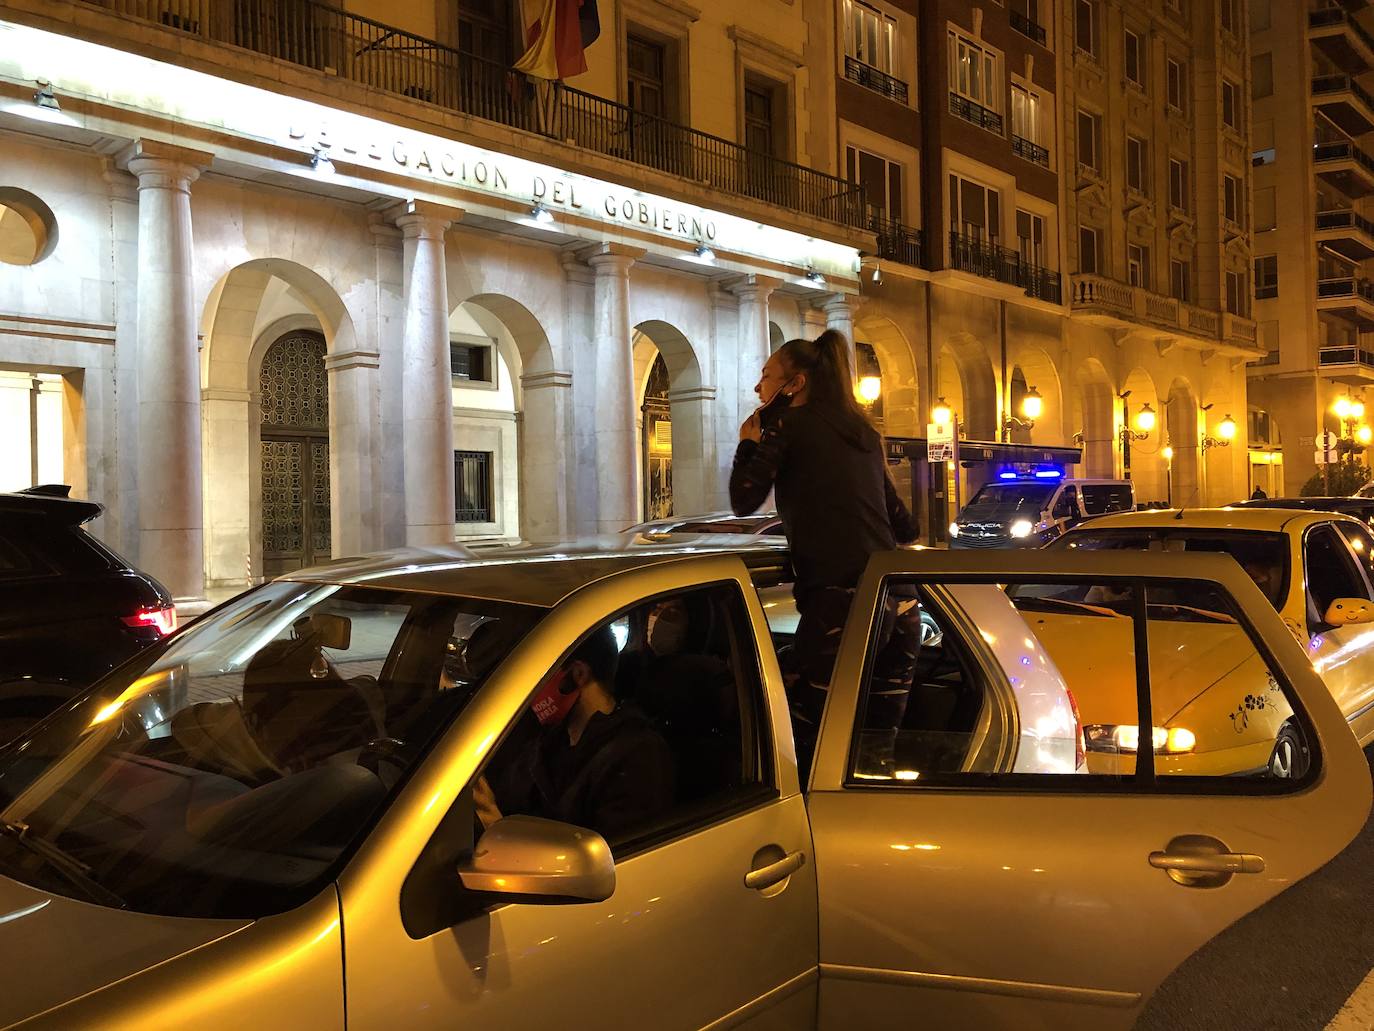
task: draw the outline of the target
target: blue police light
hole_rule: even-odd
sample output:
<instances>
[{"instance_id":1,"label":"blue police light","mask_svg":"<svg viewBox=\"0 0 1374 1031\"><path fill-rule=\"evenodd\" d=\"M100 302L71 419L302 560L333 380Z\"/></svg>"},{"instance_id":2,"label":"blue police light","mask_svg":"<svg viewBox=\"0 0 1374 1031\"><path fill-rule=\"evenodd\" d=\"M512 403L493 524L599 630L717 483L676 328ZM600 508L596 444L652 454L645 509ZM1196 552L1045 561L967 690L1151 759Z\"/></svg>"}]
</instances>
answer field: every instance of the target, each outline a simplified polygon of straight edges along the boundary
<instances>
[{"instance_id":1,"label":"blue police light","mask_svg":"<svg viewBox=\"0 0 1374 1031\"><path fill-rule=\"evenodd\" d=\"M1006 470L999 472L999 479L1006 480L1012 480L1016 479L1018 474L1014 471L1009 470Z\"/></svg>"},{"instance_id":2,"label":"blue police light","mask_svg":"<svg viewBox=\"0 0 1374 1031\"><path fill-rule=\"evenodd\" d=\"M1043 469L1037 469L1034 473L1034 477L1042 479L1061 479L1064 475L1064 470L1061 468L1045 468Z\"/></svg>"}]
</instances>

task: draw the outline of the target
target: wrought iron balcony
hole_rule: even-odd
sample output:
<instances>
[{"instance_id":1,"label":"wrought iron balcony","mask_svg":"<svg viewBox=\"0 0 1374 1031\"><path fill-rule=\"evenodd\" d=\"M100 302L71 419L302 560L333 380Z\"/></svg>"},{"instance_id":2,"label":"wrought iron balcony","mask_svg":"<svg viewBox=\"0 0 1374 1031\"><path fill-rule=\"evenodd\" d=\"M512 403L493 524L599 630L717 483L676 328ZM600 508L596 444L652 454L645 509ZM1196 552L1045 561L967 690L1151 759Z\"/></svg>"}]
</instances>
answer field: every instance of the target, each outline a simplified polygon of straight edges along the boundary
<instances>
[{"instance_id":1,"label":"wrought iron balcony","mask_svg":"<svg viewBox=\"0 0 1374 1031\"><path fill-rule=\"evenodd\" d=\"M1003 119L1001 115L957 93L951 91L949 95L949 107L950 113L966 121L999 135L1003 134Z\"/></svg>"},{"instance_id":2,"label":"wrought iron balcony","mask_svg":"<svg viewBox=\"0 0 1374 1031\"><path fill-rule=\"evenodd\" d=\"M1359 136L1374 128L1374 96L1357 84L1352 76L1343 74L1332 74L1314 77L1310 86L1314 103L1322 107L1324 114L1343 131L1352 136ZM1354 100L1346 100L1346 93Z\"/></svg>"},{"instance_id":3,"label":"wrought iron balcony","mask_svg":"<svg viewBox=\"0 0 1374 1031\"><path fill-rule=\"evenodd\" d=\"M922 236L921 231L885 217L881 211L873 208L870 212L868 228L876 235L878 246L878 257L914 267L922 267Z\"/></svg>"},{"instance_id":4,"label":"wrought iron balcony","mask_svg":"<svg viewBox=\"0 0 1374 1031\"><path fill-rule=\"evenodd\" d=\"M863 229L867 217L858 185L559 83L533 90L524 76L507 67L386 24L311 0L239 0L230 6L211 0L86 0L95 7L311 69L369 87L673 174L721 192L756 199L829 221Z\"/></svg>"},{"instance_id":5,"label":"wrought iron balcony","mask_svg":"<svg viewBox=\"0 0 1374 1031\"><path fill-rule=\"evenodd\" d=\"M907 104L909 95L907 83L846 54L845 61L845 76L848 80L903 104Z\"/></svg>"},{"instance_id":6,"label":"wrought iron balcony","mask_svg":"<svg viewBox=\"0 0 1374 1031\"><path fill-rule=\"evenodd\" d=\"M1012 9L1009 15L1011 27L1042 46L1046 46L1047 38L1046 29L1033 21L1027 16Z\"/></svg>"},{"instance_id":7,"label":"wrought iron balcony","mask_svg":"<svg viewBox=\"0 0 1374 1031\"><path fill-rule=\"evenodd\" d=\"M1011 138L1013 153L1017 156L1047 168L1049 167L1049 153L1048 149L1013 133Z\"/></svg>"},{"instance_id":8,"label":"wrought iron balcony","mask_svg":"<svg viewBox=\"0 0 1374 1031\"><path fill-rule=\"evenodd\" d=\"M1309 11L1308 24L1313 41L1323 52L1340 66L1361 72L1369 68L1374 54L1374 37L1366 30L1344 8L1332 6ZM1334 33L1325 31L1334 27L1340 30ZM1345 37L1346 32L1354 40Z\"/></svg>"},{"instance_id":9,"label":"wrought iron balcony","mask_svg":"<svg viewBox=\"0 0 1374 1031\"><path fill-rule=\"evenodd\" d=\"M1062 303L1062 290L1059 273L1034 264L1023 258L1019 252L990 242L965 236L957 231L950 231L950 268L1022 288L1030 296L1057 304Z\"/></svg>"}]
</instances>

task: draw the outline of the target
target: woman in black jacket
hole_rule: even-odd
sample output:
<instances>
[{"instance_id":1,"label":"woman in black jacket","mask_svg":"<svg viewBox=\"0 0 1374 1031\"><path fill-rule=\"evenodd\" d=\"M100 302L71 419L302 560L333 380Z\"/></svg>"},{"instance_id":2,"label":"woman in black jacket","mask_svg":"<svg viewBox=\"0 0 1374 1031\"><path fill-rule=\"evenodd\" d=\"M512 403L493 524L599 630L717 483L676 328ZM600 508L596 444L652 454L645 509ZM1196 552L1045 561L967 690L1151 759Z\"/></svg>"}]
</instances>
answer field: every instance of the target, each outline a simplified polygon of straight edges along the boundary
<instances>
[{"instance_id":1,"label":"woman in black jacket","mask_svg":"<svg viewBox=\"0 0 1374 1031\"><path fill-rule=\"evenodd\" d=\"M772 490L790 548L795 575L794 594L800 618L786 672L799 760L804 778L827 694L840 637L856 587L870 555L916 539L917 528L888 477L881 437L868 421L854 397L845 336L830 329L813 341L793 338L768 359L755 390L763 404L743 423L730 481L731 505L738 516L755 512Z\"/></svg>"}]
</instances>

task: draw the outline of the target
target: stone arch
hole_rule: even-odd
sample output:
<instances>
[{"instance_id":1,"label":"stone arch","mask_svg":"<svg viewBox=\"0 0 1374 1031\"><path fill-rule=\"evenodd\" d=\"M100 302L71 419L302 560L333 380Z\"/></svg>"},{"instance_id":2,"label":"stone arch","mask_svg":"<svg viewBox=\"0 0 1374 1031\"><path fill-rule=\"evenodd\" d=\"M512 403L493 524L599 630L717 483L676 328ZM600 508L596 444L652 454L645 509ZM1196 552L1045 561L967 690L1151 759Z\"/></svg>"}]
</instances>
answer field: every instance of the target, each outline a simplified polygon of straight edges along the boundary
<instances>
[{"instance_id":1,"label":"stone arch","mask_svg":"<svg viewBox=\"0 0 1374 1031\"><path fill-rule=\"evenodd\" d=\"M1113 477L1116 473L1115 440L1116 412L1116 397L1110 379L1102 362L1095 358L1088 358L1079 368L1076 377L1077 390L1075 412L1075 422L1083 451L1080 467L1083 475L1091 477Z\"/></svg>"},{"instance_id":2,"label":"stone arch","mask_svg":"<svg viewBox=\"0 0 1374 1031\"><path fill-rule=\"evenodd\" d=\"M924 416L920 409L919 377L913 350L905 335L893 320L884 316L868 316L856 320L854 330L855 342L867 344L873 348L879 362L882 384L882 408L881 429L887 436L920 437L924 431Z\"/></svg>"},{"instance_id":3,"label":"stone arch","mask_svg":"<svg viewBox=\"0 0 1374 1031\"><path fill-rule=\"evenodd\" d=\"M1191 384L1186 378L1178 377L1171 382L1167 404L1168 445L1172 450L1172 457L1168 464L1171 500L1174 507L1196 507L1200 502L1200 445L1199 424L1200 412L1196 396Z\"/></svg>"},{"instance_id":4,"label":"stone arch","mask_svg":"<svg viewBox=\"0 0 1374 1031\"><path fill-rule=\"evenodd\" d=\"M960 332L951 335L941 348L937 376L937 396L942 394L960 417L964 435L970 439L991 441L997 439L997 422L999 412L997 378L989 353L980 340L967 332ZM957 405L950 392L958 393L959 401Z\"/></svg>"},{"instance_id":5,"label":"stone arch","mask_svg":"<svg viewBox=\"0 0 1374 1031\"><path fill-rule=\"evenodd\" d=\"M1049 354L1041 348L1029 345L1020 345L1009 356L1009 415L1022 419L1022 401L1026 393L1033 387L1042 398L1043 413L1030 428L1013 426L1012 440L1025 443L1062 445L1066 439L1062 383L1057 366Z\"/></svg>"},{"instance_id":6,"label":"stone arch","mask_svg":"<svg viewBox=\"0 0 1374 1031\"><path fill-rule=\"evenodd\" d=\"M1122 385L1116 424L1117 432L1128 427L1133 434L1147 433L1142 440L1132 436L1123 448L1123 464L1133 481L1137 503L1166 502L1169 493L1168 466L1163 454L1168 432L1168 410L1160 400L1154 380L1144 369L1137 367L1130 371ZM1140 431L1139 415L1147 404L1155 416L1155 425L1150 431ZM1125 456L1129 454L1129 466Z\"/></svg>"},{"instance_id":7,"label":"stone arch","mask_svg":"<svg viewBox=\"0 0 1374 1031\"><path fill-rule=\"evenodd\" d=\"M521 536L534 539L562 536L570 529L569 500L572 496L571 467L571 374L557 367L553 346L542 323L521 300L502 292L485 291L471 294L452 305L452 312L465 311L493 338L513 378L513 405L517 416L516 457L501 464L513 473L516 483L494 493L507 499L516 515Z\"/></svg>"},{"instance_id":8,"label":"stone arch","mask_svg":"<svg viewBox=\"0 0 1374 1031\"><path fill-rule=\"evenodd\" d=\"M309 329L324 336L329 389L329 469L332 554L336 556L365 552L378 541L380 513L375 504L375 463L373 429L377 421L376 354L358 351L353 317L334 287L315 271L289 259L256 257L231 268L210 289L201 320L204 343L201 358L206 575L209 585L240 585L263 576L261 448L258 379L267 349L286 332Z\"/></svg>"},{"instance_id":9,"label":"stone arch","mask_svg":"<svg viewBox=\"0 0 1374 1031\"><path fill-rule=\"evenodd\" d=\"M769 351L770 355L775 352L785 343L787 338L778 323L770 320L769 325Z\"/></svg>"},{"instance_id":10,"label":"stone arch","mask_svg":"<svg viewBox=\"0 0 1374 1031\"><path fill-rule=\"evenodd\" d=\"M715 392L703 389L701 369L696 350L680 328L662 319L647 319L636 324L633 329L636 382L636 406L642 402L645 385L651 373L654 359L661 355L667 368L669 412L671 431L671 492L673 513L680 515L700 514L706 510L710 475L714 467L707 454L710 437L709 406ZM647 472L646 442L641 434L639 451L641 459L636 468L636 495L643 513L645 501L644 478Z\"/></svg>"}]
</instances>

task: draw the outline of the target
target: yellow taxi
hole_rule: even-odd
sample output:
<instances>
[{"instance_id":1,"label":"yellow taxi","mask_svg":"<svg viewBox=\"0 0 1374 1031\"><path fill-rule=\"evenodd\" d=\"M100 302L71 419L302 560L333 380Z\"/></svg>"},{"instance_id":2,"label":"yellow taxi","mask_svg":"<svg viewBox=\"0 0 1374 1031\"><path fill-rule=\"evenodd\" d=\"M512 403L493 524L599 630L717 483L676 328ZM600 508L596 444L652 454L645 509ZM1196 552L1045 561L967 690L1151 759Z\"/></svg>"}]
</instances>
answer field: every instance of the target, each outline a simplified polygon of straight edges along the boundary
<instances>
[{"instance_id":1,"label":"yellow taxi","mask_svg":"<svg viewBox=\"0 0 1374 1031\"><path fill-rule=\"evenodd\" d=\"M1224 508L1135 512L1101 517L1070 531L1051 547L1059 550L1229 554L1250 575L1303 646L1362 746L1374 741L1374 540L1367 526L1349 516L1311 511ZM1151 749L1158 772L1203 775L1264 769L1276 777L1301 776L1309 760L1289 707L1246 641L1249 633L1233 611L1211 599L1148 592L1144 602L1162 631L1151 643L1152 704ZM1089 770L1104 773L1130 772L1141 743L1134 677L1120 676L1122 664L1133 662L1129 601L1106 585L1051 599L1016 598L1061 670L1124 685L1120 692L1098 692L1080 703Z\"/></svg>"}]
</instances>

